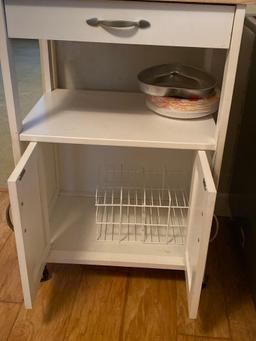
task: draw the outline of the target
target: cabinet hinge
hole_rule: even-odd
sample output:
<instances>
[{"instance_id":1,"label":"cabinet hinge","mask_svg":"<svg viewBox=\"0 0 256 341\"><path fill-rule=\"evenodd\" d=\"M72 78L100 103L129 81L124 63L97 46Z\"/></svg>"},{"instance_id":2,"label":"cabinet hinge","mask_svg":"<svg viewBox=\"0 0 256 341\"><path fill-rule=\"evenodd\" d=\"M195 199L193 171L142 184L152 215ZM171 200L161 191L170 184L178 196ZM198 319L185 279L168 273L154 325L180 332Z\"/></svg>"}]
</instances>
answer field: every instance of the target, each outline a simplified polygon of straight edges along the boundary
<instances>
[{"instance_id":1,"label":"cabinet hinge","mask_svg":"<svg viewBox=\"0 0 256 341\"><path fill-rule=\"evenodd\" d=\"M25 172L25 167L21 172L18 178L19 181L21 181L26 171Z\"/></svg>"},{"instance_id":2,"label":"cabinet hinge","mask_svg":"<svg viewBox=\"0 0 256 341\"><path fill-rule=\"evenodd\" d=\"M203 178L203 182L204 190L207 191L207 188L205 178Z\"/></svg>"}]
</instances>

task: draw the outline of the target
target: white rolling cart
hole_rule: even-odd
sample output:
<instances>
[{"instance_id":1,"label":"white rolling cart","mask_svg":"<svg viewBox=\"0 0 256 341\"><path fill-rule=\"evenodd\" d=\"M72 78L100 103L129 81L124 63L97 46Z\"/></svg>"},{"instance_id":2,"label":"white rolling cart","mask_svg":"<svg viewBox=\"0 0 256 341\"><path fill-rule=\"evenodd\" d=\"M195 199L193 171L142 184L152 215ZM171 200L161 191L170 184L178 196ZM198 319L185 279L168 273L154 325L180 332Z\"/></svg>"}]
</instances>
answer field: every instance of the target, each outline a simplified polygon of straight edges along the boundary
<instances>
[{"instance_id":1,"label":"white rolling cart","mask_svg":"<svg viewBox=\"0 0 256 341\"><path fill-rule=\"evenodd\" d=\"M246 5L227 0L214 4L155 2L68 0L0 0L0 54L14 156L16 167L8 181L25 306L31 309L46 262L107 265L184 270L186 275L189 318L196 318L199 302L222 159L228 122ZM152 45L215 49L221 48L227 50L218 116L188 121L166 119L147 111L142 94L125 92L58 89L53 40L121 44ZM44 94L22 122L20 113L18 94L10 42L11 38L30 39L39 39L43 74ZM207 53L205 57L210 58L212 53Z\"/></svg>"}]
</instances>

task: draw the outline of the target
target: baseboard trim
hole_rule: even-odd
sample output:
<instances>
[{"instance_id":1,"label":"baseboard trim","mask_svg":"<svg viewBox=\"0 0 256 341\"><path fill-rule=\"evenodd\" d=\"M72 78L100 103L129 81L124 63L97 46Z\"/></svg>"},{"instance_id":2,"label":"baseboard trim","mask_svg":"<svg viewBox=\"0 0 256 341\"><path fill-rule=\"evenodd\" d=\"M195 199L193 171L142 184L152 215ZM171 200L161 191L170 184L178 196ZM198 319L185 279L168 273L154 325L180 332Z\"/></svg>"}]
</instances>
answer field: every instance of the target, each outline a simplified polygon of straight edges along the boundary
<instances>
[{"instance_id":1,"label":"baseboard trim","mask_svg":"<svg viewBox=\"0 0 256 341\"><path fill-rule=\"evenodd\" d=\"M0 187L0 192L8 192L8 189L3 187Z\"/></svg>"}]
</instances>

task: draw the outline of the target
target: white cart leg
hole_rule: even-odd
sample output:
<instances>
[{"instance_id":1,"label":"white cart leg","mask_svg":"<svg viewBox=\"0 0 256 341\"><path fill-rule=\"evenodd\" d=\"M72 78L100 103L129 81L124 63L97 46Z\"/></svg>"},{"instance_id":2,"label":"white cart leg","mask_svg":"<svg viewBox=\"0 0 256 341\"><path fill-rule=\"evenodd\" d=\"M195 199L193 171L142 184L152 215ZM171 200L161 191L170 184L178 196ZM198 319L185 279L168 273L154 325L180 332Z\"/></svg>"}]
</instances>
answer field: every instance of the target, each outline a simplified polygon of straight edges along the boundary
<instances>
[{"instance_id":1,"label":"white cart leg","mask_svg":"<svg viewBox=\"0 0 256 341\"><path fill-rule=\"evenodd\" d=\"M0 58L2 70L3 82L6 101L7 110L12 143L13 154L15 163L16 165L19 160L22 154L22 147L21 143L19 139L19 134L22 128L22 121L20 111L19 99L18 90L18 86L16 78L14 60L12 54L11 42L7 35L7 31L5 17L4 7L3 0L0 0Z\"/></svg>"},{"instance_id":2,"label":"white cart leg","mask_svg":"<svg viewBox=\"0 0 256 341\"><path fill-rule=\"evenodd\" d=\"M237 5L233 26L231 42L230 47L227 53L222 86L222 90L219 109L216 134L217 134L217 146L216 151L214 155L213 162L213 174L215 182L216 187L218 187L219 180L225 142L232 100L233 90L234 86L239 53L242 34L243 30L243 26L245 14L245 5Z\"/></svg>"},{"instance_id":3,"label":"white cart leg","mask_svg":"<svg viewBox=\"0 0 256 341\"><path fill-rule=\"evenodd\" d=\"M40 58L41 65L41 69L42 85L44 93L50 92L56 88L57 84L57 79L55 55L54 44L52 41L44 40L39 40ZM56 169L57 165L57 147L49 145L47 147L48 149L54 148L55 162L55 167L54 174L56 177L57 188L58 186L58 173ZM48 281L51 277L46 264L45 266L41 280L41 282ZM46 157L50 157L51 153L47 153ZM44 180L46 184L45 174L43 174ZM47 208L47 214L49 214Z\"/></svg>"}]
</instances>

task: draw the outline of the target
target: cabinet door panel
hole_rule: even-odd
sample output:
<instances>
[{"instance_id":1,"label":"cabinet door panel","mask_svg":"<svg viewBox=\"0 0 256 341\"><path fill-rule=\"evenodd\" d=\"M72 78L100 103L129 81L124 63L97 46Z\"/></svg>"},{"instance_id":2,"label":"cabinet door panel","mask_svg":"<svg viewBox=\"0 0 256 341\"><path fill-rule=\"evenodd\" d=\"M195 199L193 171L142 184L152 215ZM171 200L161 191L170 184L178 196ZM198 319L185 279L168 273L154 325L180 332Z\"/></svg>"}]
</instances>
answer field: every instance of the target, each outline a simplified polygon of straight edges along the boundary
<instances>
[{"instance_id":1,"label":"cabinet door panel","mask_svg":"<svg viewBox=\"0 0 256 341\"><path fill-rule=\"evenodd\" d=\"M188 300L189 318L196 318L198 309L201 290L205 267L211 228L214 211L216 195L216 191L206 154L204 151L199 151L196 156L194 166L191 185L190 206L188 218L188 230L186 239L185 254L186 277Z\"/></svg>"},{"instance_id":2,"label":"cabinet door panel","mask_svg":"<svg viewBox=\"0 0 256 341\"><path fill-rule=\"evenodd\" d=\"M43 176L40 154L40 146L36 143L30 143L14 171L8 180L9 191L13 221L14 225L16 242L24 300L25 308L31 308L33 299L36 293L46 261L49 250L49 245L48 220L46 208L46 204L45 187L43 183Z\"/></svg>"}]
</instances>

